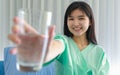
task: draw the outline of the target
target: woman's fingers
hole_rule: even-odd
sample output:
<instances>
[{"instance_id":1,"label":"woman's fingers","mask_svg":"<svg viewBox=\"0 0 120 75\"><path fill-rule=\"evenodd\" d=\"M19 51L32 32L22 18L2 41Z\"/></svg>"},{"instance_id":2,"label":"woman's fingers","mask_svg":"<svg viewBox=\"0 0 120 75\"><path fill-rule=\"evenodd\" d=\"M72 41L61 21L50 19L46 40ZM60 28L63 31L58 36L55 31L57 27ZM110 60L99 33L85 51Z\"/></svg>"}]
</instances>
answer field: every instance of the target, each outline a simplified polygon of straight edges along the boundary
<instances>
[{"instance_id":1,"label":"woman's fingers","mask_svg":"<svg viewBox=\"0 0 120 75\"><path fill-rule=\"evenodd\" d=\"M14 34L18 34L20 31L20 26L19 25L15 25L12 27L12 31Z\"/></svg>"},{"instance_id":2,"label":"woman's fingers","mask_svg":"<svg viewBox=\"0 0 120 75\"><path fill-rule=\"evenodd\" d=\"M48 45L49 47L54 36L55 28L54 24L53 26L50 26L49 29L49 33L48 34L49 36L48 41L49 39Z\"/></svg>"},{"instance_id":3,"label":"woman's fingers","mask_svg":"<svg viewBox=\"0 0 120 75\"><path fill-rule=\"evenodd\" d=\"M38 34L38 32L32 27L24 20L23 24L24 26L25 33L29 33ZM13 21L14 21L15 25L13 25L12 31L15 33L20 31L20 26L17 24L20 24L20 19L17 17L15 17Z\"/></svg>"},{"instance_id":4,"label":"woman's fingers","mask_svg":"<svg viewBox=\"0 0 120 75\"><path fill-rule=\"evenodd\" d=\"M48 36L48 42L46 54L48 54L50 47L50 46L52 42L52 40L54 36L55 26L50 26L48 30L48 34L49 38ZM46 55L44 61L45 61L47 57Z\"/></svg>"},{"instance_id":5,"label":"woman's fingers","mask_svg":"<svg viewBox=\"0 0 120 75\"><path fill-rule=\"evenodd\" d=\"M13 48L10 50L10 54L14 54L13 55L17 54L17 48Z\"/></svg>"},{"instance_id":6,"label":"woman's fingers","mask_svg":"<svg viewBox=\"0 0 120 75\"><path fill-rule=\"evenodd\" d=\"M53 25L49 27L49 40L53 39L55 32L55 26Z\"/></svg>"},{"instance_id":7,"label":"woman's fingers","mask_svg":"<svg viewBox=\"0 0 120 75\"><path fill-rule=\"evenodd\" d=\"M8 35L8 39L10 39L13 43L18 44L22 43L21 42L21 41L17 35L15 34L10 34Z\"/></svg>"}]
</instances>

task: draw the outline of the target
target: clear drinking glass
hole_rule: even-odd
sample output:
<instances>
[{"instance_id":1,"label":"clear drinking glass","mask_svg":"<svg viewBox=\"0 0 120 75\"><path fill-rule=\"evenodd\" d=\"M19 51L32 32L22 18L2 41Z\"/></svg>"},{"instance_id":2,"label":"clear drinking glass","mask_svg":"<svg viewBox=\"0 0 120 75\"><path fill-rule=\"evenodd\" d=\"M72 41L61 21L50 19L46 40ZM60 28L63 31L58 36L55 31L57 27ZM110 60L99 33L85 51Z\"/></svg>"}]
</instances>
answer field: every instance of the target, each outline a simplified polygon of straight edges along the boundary
<instances>
[{"instance_id":1,"label":"clear drinking glass","mask_svg":"<svg viewBox=\"0 0 120 75\"><path fill-rule=\"evenodd\" d=\"M18 25L20 25L20 33L18 34L21 40L21 44L18 44L17 47L18 51L17 56L17 69L21 71L37 71L41 69L46 55L46 53L48 49L47 50L48 38L48 28L51 24L52 14L52 12L43 10L34 10L26 9L22 9L18 11L18 16L20 19L20 21ZM24 21L26 21L29 25L33 25L34 28L36 28L36 30L40 33L36 34L30 33L31 32L25 33L24 29L25 25L24 27Z\"/></svg>"}]
</instances>

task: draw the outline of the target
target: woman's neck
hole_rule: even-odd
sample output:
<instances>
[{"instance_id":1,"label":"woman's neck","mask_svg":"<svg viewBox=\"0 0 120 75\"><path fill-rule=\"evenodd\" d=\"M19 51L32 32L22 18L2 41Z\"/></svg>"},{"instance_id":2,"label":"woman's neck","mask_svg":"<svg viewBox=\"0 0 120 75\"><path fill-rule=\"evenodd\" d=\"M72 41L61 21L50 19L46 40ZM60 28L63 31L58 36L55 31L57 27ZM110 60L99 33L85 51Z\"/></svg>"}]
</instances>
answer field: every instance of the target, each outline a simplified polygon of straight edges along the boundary
<instances>
[{"instance_id":1,"label":"woman's neck","mask_svg":"<svg viewBox=\"0 0 120 75\"><path fill-rule=\"evenodd\" d=\"M89 43L86 37L87 36L83 36L77 37L78 36L73 36L73 39L76 43L81 51L86 47L87 47Z\"/></svg>"}]
</instances>

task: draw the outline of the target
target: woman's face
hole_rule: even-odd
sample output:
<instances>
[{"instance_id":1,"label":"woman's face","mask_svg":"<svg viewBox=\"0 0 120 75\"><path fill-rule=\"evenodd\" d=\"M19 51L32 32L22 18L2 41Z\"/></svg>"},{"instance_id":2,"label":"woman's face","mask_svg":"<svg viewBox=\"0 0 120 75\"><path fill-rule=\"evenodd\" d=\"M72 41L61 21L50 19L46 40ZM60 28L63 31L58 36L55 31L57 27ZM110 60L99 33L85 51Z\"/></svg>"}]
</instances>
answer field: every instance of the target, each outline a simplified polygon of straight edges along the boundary
<instances>
[{"instance_id":1,"label":"woman's face","mask_svg":"<svg viewBox=\"0 0 120 75\"><path fill-rule=\"evenodd\" d=\"M80 36L86 33L87 29L88 29L90 24L89 19L86 15L86 14L81 11L82 10L77 9L73 11L72 12L68 18L67 17L67 22L68 28L73 35L74 36Z\"/></svg>"}]
</instances>

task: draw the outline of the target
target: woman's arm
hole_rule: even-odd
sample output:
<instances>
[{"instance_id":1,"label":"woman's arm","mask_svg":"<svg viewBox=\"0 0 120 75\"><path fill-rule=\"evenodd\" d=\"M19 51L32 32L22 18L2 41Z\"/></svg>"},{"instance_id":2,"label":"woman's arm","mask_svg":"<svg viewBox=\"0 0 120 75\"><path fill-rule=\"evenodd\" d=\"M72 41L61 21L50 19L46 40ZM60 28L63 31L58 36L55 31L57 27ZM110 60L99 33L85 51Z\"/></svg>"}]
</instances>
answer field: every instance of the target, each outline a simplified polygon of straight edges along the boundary
<instances>
[{"instance_id":1,"label":"woman's arm","mask_svg":"<svg viewBox=\"0 0 120 75\"><path fill-rule=\"evenodd\" d=\"M62 53L64 49L63 43L61 41L57 40L52 40L51 45L47 54L47 56L45 60L45 62L47 62L51 60L57 56L58 55Z\"/></svg>"}]
</instances>

